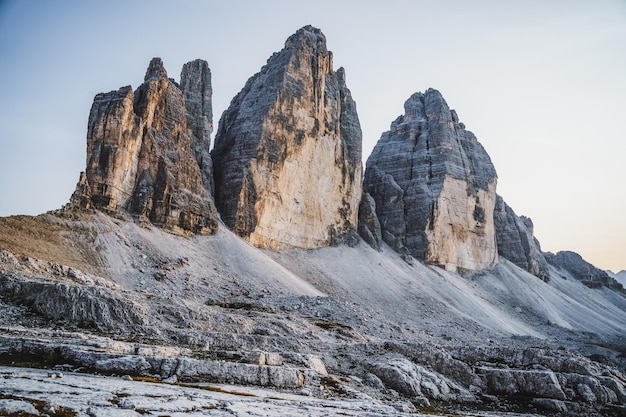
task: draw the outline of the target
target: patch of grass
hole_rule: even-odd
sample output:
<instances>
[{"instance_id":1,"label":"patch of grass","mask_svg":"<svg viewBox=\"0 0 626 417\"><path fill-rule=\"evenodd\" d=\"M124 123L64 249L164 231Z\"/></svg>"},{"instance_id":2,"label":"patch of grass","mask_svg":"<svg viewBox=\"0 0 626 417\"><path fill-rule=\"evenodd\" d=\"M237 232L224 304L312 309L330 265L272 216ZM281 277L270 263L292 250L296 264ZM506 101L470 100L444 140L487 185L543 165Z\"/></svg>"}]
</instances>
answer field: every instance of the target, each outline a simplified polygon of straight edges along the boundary
<instances>
[{"instance_id":1,"label":"patch of grass","mask_svg":"<svg viewBox=\"0 0 626 417\"><path fill-rule=\"evenodd\" d=\"M134 381L148 382L155 383L159 383L163 382L154 377L150 376L134 376L132 377Z\"/></svg>"},{"instance_id":2,"label":"patch of grass","mask_svg":"<svg viewBox=\"0 0 626 417\"><path fill-rule=\"evenodd\" d=\"M430 415L446 417L450 417L461 416L461 414L455 412L442 410L442 409L436 406L416 406L419 413L426 415Z\"/></svg>"},{"instance_id":3,"label":"patch of grass","mask_svg":"<svg viewBox=\"0 0 626 417\"><path fill-rule=\"evenodd\" d=\"M18 255L22 255L42 260L50 261L69 266L94 274L100 274L103 263L97 251L93 249L96 234L94 229L77 222L51 215L32 216L20 215L0 218L0 247ZM75 244L67 244L68 240ZM86 219L92 219L88 215Z\"/></svg>"}]
</instances>

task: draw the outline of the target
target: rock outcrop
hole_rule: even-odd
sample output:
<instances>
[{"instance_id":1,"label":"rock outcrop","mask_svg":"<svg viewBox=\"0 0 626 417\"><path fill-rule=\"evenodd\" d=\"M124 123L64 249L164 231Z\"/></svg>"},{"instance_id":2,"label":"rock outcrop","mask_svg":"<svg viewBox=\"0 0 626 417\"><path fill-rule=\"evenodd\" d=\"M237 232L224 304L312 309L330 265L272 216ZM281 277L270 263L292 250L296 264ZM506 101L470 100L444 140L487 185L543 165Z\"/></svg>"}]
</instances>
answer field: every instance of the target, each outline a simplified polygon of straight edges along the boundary
<instances>
[{"instance_id":1,"label":"rock outcrop","mask_svg":"<svg viewBox=\"0 0 626 417\"><path fill-rule=\"evenodd\" d=\"M284 49L272 56L261 70L249 80L221 117L212 153L215 172L216 202L223 221L236 233L258 247L276 248L289 247L312 248L341 243L356 243L356 230L359 202L361 198L361 131L355 104L346 85L343 68L333 72L332 54L327 50L325 37L319 29L306 25L287 40Z\"/></svg>"},{"instance_id":2,"label":"rock outcrop","mask_svg":"<svg viewBox=\"0 0 626 417\"><path fill-rule=\"evenodd\" d=\"M599 269L585 260L577 253L570 251L560 251L555 254L548 252L544 253L547 262L557 268L567 272L573 277L581 281L587 286L591 288L599 288L603 286L613 289L624 291L624 287L616 280L609 276L607 272Z\"/></svg>"},{"instance_id":3,"label":"rock outcrop","mask_svg":"<svg viewBox=\"0 0 626 417\"><path fill-rule=\"evenodd\" d=\"M383 133L367 162L363 189L374 198L383 240L397 251L407 253L418 259L443 266L451 270L458 268L477 270L490 267L497 262L497 253L493 215L496 198L497 175L489 157L474 135L459 122L456 112L450 109L438 90L430 89L423 93L416 93L405 102L405 113L392 123L390 131Z\"/></svg>"},{"instance_id":4,"label":"rock outcrop","mask_svg":"<svg viewBox=\"0 0 626 417\"><path fill-rule=\"evenodd\" d=\"M382 242L381 226L376 214L376 205L374 200L369 193L364 193L359 207L358 230L359 235L371 246L375 249L380 251Z\"/></svg>"},{"instance_id":5,"label":"rock outcrop","mask_svg":"<svg viewBox=\"0 0 626 417\"><path fill-rule=\"evenodd\" d=\"M549 269L548 264L541 250L539 242L534 238L533 233L534 226L530 218L523 216L518 217L515 213L504 201L501 196L497 196L494 212L494 217L498 254L512 262L521 268L529 272L545 281L549 280Z\"/></svg>"},{"instance_id":6,"label":"rock outcrop","mask_svg":"<svg viewBox=\"0 0 626 417\"><path fill-rule=\"evenodd\" d=\"M185 65L182 76L182 88L169 78L160 58L154 58L150 63L143 84L134 92L129 85L118 90L96 95L90 112L87 137L87 166L69 206L104 210L111 213L130 214L137 218L177 232L186 233L212 234L217 228L216 212L211 193L211 161L208 152L212 113L211 108L210 72L204 61L194 61Z\"/></svg>"}]
</instances>

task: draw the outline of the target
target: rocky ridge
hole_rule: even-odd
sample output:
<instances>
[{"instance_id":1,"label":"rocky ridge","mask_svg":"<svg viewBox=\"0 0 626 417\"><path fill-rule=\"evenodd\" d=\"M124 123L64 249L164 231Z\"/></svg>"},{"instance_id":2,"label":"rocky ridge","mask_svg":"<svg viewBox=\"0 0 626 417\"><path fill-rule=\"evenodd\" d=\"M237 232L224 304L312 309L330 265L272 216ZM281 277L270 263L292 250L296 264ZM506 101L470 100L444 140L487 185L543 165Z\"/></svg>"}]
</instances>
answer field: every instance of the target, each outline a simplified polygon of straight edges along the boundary
<instances>
[{"instance_id":1,"label":"rocky ridge","mask_svg":"<svg viewBox=\"0 0 626 417\"><path fill-rule=\"evenodd\" d=\"M333 70L332 53L327 50L325 37L319 29L306 25L287 40L284 49L272 56L258 74L249 79L242 91L235 97L221 118L212 153L215 165L216 203L226 225L256 246L276 249L287 247L314 248L343 242L355 244L359 202L361 198L361 132L355 104L346 85L344 69Z\"/></svg>"},{"instance_id":2,"label":"rocky ridge","mask_svg":"<svg viewBox=\"0 0 626 417\"><path fill-rule=\"evenodd\" d=\"M624 291L623 285L605 271L599 269L586 261L577 253L570 251L560 251L555 254L548 252L544 254L546 260L554 267L570 275L574 278L581 281L590 288L600 288L604 286L613 289Z\"/></svg>"}]
</instances>

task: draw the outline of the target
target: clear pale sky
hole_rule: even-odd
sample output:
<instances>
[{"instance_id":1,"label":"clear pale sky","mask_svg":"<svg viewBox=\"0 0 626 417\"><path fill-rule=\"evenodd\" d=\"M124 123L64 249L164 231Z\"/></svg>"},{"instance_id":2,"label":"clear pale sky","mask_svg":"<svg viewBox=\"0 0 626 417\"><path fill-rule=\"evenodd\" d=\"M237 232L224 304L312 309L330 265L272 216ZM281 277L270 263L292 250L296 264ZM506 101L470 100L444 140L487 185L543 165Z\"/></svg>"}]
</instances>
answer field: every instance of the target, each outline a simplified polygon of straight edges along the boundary
<instances>
[{"instance_id":1,"label":"clear pale sky","mask_svg":"<svg viewBox=\"0 0 626 417\"><path fill-rule=\"evenodd\" d=\"M598 267L618 271L626 267L626 0L425 1L415 0L271 1L211 0L92 1L0 0L0 216L40 213L61 207L68 200L85 165L87 117L95 94L141 83L150 58L161 56L170 77L179 80L182 64L197 57L208 61L213 77L215 126L231 99L293 32L308 23L324 31L336 68L345 67L347 83L355 99L364 135L364 163L380 135L403 110L403 102L414 92L436 87L488 151L498 172L498 192L516 212L533 218L536 235L545 251L574 250Z\"/></svg>"}]
</instances>

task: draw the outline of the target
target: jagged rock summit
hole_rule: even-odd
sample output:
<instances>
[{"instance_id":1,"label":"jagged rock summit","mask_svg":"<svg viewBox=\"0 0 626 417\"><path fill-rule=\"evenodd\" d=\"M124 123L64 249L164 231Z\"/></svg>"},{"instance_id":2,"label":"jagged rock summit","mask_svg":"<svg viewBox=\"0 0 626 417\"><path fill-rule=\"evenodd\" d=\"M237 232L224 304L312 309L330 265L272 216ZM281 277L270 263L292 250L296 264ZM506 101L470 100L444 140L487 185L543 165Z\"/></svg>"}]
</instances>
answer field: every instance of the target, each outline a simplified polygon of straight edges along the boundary
<instances>
[{"instance_id":1,"label":"jagged rock summit","mask_svg":"<svg viewBox=\"0 0 626 417\"><path fill-rule=\"evenodd\" d=\"M473 134L465 129L454 110L450 109L438 90L430 89L423 93L415 93L405 103L405 113L393 122L389 131L384 133L368 159L363 189L373 197L384 241L396 250L427 262L441 265L450 270L460 269L477 270L493 266L498 261L493 213L495 204L497 175L489 156Z\"/></svg>"},{"instance_id":2,"label":"jagged rock summit","mask_svg":"<svg viewBox=\"0 0 626 417\"><path fill-rule=\"evenodd\" d=\"M221 117L212 153L215 171L216 203L224 222L236 233L258 247L275 248L293 247L313 248L342 243L355 244L358 208L361 197L361 131L355 104L346 85L344 69L333 70L332 53L327 50L325 37L319 29L307 25L286 40L284 49L270 57L265 66L249 80Z\"/></svg>"},{"instance_id":3,"label":"jagged rock summit","mask_svg":"<svg viewBox=\"0 0 626 417\"><path fill-rule=\"evenodd\" d=\"M217 228L217 216L211 192L212 166L209 153L210 134L212 129L211 82L207 63L199 60L188 63L183 69L180 86L169 78L160 58L155 58L150 62L143 84L134 92L129 85L114 91L96 95L89 117L87 137L87 166L70 201L70 207L94 208L115 214L127 214L173 231L183 233L212 234Z\"/></svg>"}]
</instances>

